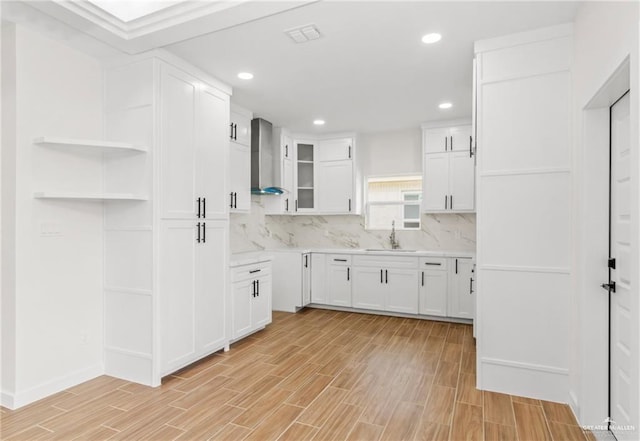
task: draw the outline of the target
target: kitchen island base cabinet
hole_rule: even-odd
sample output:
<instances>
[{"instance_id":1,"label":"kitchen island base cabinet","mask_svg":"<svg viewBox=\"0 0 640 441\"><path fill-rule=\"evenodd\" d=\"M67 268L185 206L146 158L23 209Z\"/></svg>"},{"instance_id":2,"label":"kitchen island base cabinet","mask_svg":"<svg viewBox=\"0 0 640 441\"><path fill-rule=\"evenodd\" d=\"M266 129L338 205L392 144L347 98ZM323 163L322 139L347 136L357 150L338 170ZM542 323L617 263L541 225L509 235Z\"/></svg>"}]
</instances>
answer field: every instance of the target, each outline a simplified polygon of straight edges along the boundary
<instances>
[{"instance_id":1,"label":"kitchen island base cabinet","mask_svg":"<svg viewBox=\"0 0 640 441\"><path fill-rule=\"evenodd\" d=\"M261 329L272 322L272 312L271 305L272 285L271 264L268 260L257 264L236 266L231 269L232 289L232 341L235 341Z\"/></svg>"}]
</instances>

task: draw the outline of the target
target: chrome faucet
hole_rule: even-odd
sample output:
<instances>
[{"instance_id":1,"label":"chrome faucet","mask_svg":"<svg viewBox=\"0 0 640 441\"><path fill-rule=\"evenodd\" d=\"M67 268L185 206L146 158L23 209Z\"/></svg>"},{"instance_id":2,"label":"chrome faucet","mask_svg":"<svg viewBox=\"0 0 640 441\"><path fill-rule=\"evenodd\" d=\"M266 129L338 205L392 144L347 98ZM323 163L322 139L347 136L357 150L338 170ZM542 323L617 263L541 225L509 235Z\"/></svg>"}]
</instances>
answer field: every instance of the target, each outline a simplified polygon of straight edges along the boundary
<instances>
[{"instance_id":1,"label":"chrome faucet","mask_svg":"<svg viewBox=\"0 0 640 441\"><path fill-rule=\"evenodd\" d=\"M395 225L395 221L392 221L392 229L389 238L392 249L399 249L400 245L396 238Z\"/></svg>"}]
</instances>

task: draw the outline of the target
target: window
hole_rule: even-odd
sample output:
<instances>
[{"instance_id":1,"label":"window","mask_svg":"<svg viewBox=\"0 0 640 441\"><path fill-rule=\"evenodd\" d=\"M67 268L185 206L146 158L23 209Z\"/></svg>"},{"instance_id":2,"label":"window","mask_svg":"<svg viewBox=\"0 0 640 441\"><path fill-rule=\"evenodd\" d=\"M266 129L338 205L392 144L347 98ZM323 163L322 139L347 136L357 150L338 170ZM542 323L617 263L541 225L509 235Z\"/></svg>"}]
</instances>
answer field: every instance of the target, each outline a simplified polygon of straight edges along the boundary
<instances>
[{"instance_id":1,"label":"window","mask_svg":"<svg viewBox=\"0 0 640 441\"><path fill-rule=\"evenodd\" d=\"M421 225L420 212L422 189L422 178L418 176L396 176L390 177L369 178L367 181L366 196L366 229L390 230L393 222L395 222L395 228L400 230L419 229Z\"/></svg>"}]
</instances>

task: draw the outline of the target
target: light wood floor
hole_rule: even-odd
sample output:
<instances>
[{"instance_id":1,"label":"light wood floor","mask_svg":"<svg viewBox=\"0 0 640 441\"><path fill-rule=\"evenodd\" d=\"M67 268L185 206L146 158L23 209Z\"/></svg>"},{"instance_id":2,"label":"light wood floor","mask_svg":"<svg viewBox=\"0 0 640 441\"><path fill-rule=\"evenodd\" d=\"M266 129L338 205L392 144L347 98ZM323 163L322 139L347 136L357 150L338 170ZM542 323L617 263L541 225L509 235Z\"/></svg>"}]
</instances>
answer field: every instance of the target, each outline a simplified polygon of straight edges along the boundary
<instances>
[{"instance_id":1,"label":"light wood floor","mask_svg":"<svg viewBox=\"0 0 640 441\"><path fill-rule=\"evenodd\" d=\"M594 439L590 433L583 433L566 405L475 390L475 348L470 326L380 316L309 309L297 314L274 313L274 322L266 329L234 345L228 353L218 353L165 379L161 387L155 389L104 376L72 388L16 411L2 409L0 434L3 440L294 440L393 440L438 441L478 440L531 441L586 441Z\"/></svg>"}]
</instances>

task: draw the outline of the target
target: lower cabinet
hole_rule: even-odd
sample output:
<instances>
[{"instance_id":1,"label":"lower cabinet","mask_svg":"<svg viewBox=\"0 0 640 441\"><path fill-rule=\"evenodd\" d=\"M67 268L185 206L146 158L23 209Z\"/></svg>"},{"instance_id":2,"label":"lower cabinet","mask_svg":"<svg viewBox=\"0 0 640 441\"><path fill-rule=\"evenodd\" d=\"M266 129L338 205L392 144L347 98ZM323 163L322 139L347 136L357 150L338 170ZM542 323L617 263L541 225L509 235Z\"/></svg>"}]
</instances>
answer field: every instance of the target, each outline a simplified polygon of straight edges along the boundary
<instances>
[{"instance_id":1,"label":"lower cabinet","mask_svg":"<svg viewBox=\"0 0 640 441\"><path fill-rule=\"evenodd\" d=\"M231 308L232 312L232 340L236 340L260 329L271 323L272 319L271 299L272 291L271 261L267 261L254 264L237 266L231 268L232 292Z\"/></svg>"},{"instance_id":2,"label":"lower cabinet","mask_svg":"<svg viewBox=\"0 0 640 441\"><path fill-rule=\"evenodd\" d=\"M385 300L385 310L388 311L412 314L418 314L418 275L416 270L390 269L385 270L385 283L386 287Z\"/></svg>"},{"instance_id":3,"label":"lower cabinet","mask_svg":"<svg viewBox=\"0 0 640 441\"><path fill-rule=\"evenodd\" d=\"M303 253L302 256L302 302L300 306L301 307L308 305L311 301L311 268L312 264L311 259L311 253Z\"/></svg>"},{"instance_id":4,"label":"lower cabinet","mask_svg":"<svg viewBox=\"0 0 640 441\"><path fill-rule=\"evenodd\" d=\"M449 273L447 269L448 258L420 258L420 265L421 270L420 279L419 313L424 315L441 316L447 316L447 301L449 293Z\"/></svg>"},{"instance_id":5,"label":"lower cabinet","mask_svg":"<svg viewBox=\"0 0 640 441\"><path fill-rule=\"evenodd\" d=\"M368 309L383 310L384 306L384 294L385 290L384 281L384 274L382 269L365 267L354 267L354 274L353 307L364 309Z\"/></svg>"},{"instance_id":6,"label":"lower cabinet","mask_svg":"<svg viewBox=\"0 0 640 441\"><path fill-rule=\"evenodd\" d=\"M214 220L199 223L189 220L163 220L161 224L161 236L160 241L163 251L160 263L161 340L162 344L161 375L165 375L189 364L225 346L228 342L226 331L226 272L218 269L227 267L225 247L219 245L227 242L227 222Z\"/></svg>"},{"instance_id":7,"label":"lower cabinet","mask_svg":"<svg viewBox=\"0 0 640 441\"><path fill-rule=\"evenodd\" d=\"M327 280L326 293L326 300L329 305L348 307L352 307L352 288L351 281L352 277L350 264L351 260L350 256L336 255L329 255L327 259L326 280Z\"/></svg>"},{"instance_id":8,"label":"lower cabinet","mask_svg":"<svg viewBox=\"0 0 640 441\"><path fill-rule=\"evenodd\" d=\"M461 318L473 319L475 315L475 297L473 294L473 281L472 277L473 261L469 258L451 258L449 264L454 267L449 269L450 279L450 283L448 309L448 316L452 317Z\"/></svg>"}]
</instances>

